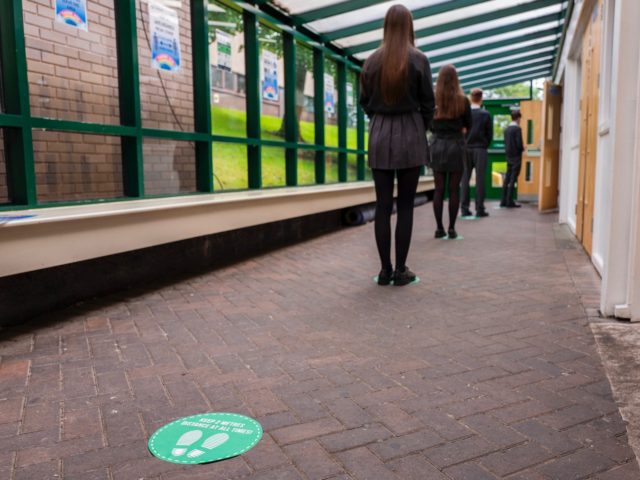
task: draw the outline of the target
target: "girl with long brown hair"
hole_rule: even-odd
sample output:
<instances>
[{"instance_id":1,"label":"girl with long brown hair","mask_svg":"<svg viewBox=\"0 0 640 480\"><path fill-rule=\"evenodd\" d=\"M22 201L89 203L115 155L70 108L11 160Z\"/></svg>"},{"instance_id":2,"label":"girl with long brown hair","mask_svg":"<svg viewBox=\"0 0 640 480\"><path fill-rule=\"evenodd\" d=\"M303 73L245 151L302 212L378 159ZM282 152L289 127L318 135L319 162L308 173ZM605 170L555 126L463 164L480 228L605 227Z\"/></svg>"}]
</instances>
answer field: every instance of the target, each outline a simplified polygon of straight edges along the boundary
<instances>
[{"instance_id":1,"label":"girl with long brown hair","mask_svg":"<svg viewBox=\"0 0 640 480\"><path fill-rule=\"evenodd\" d=\"M361 76L361 105L371 120L368 150L369 165L372 169L376 192L375 237L382 267L378 279L379 285L405 285L414 281L417 277L406 266L412 231L414 201L421 169L428 162L428 147L425 134L433 119L434 99L431 71L427 57L414 46L413 20L410 11L401 4L390 7L385 17L383 45L366 60ZM396 176L398 185L397 210L397 221L395 233L396 267L394 271L391 261L391 217L393 206L394 181Z\"/></svg>"},{"instance_id":2,"label":"girl with long brown hair","mask_svg":"<svg viewBox=\"0 0 640 480\"><path fill-rule=\"evenodd\" d=\"M436 108L434 120L432 125L433 139L431 145L431 167L434 171L435 187L433 202L433 207L437 225L435 237L441 238L447 237L453 239L458 237L455 227L460 201L459 192L463 169L463 163L466 152L465 134L471 127L472 118L470 103L461 89L456 69L453 65L444 65L439 72L436 85ZM448 231L445 232L443 221L443 203L448 176L449 212L449 220Z\"/></svg>"}]
</instances>

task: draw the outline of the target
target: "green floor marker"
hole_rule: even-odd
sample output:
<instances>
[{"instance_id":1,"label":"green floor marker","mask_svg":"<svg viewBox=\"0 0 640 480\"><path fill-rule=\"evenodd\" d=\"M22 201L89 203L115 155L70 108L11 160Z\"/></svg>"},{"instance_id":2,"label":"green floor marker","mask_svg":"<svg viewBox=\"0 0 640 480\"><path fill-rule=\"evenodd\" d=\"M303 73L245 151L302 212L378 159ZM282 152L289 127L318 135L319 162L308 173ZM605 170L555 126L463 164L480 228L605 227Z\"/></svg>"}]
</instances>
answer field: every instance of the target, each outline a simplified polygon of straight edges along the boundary
<instances>
[{"instance_id":1,"label":"green floor marker","mask_svg":"<svg viewBox=\"0 0 640 480\"><path fill-rule=\"evenodd\" d=\"M207 413L180 418L166 425L157 430L149 439L148 448L153 455L168 462L180 464L199 464L213 462L237 456L248 451L258 443L263 434L262 426L256 421L248 417L232 413Z\"/></svg>"},{"instance_id":2,"label":"green floor marker","mask_svg":"<svg viewBox=\"0 0 640 480\"><path fill-rule=\"evenodd\" d=\"M421 280L420 277L416 276L416 279L412 282L407 285L419 284ZM374 283L378 284L378 280L379 276L376 275L373 278ZM393 282L391 282L390 285L393 285Z\"/></svg>"},{"instance_id":3,"label":"green floor marker","mask_svg":"<svg viewBox=\"0 0 640 480\"><path fill-rule=\"evenodd\" d=\"M461 216L460 219L463 220L477 220L481 217L474 216L476 215L473 215L469 216Z\"/></svg>"},{"instance_id":4,"label":"green floor marker","mask_svg":"<svg viewBox=\"0 0 640 480\"><path fill-rule=\"evenodd\" d=\"M456 238L452 239L447 235L447 236L441 238L441 240L462 240L465 238L459 234Z\"/></svg>"}]
</instances>

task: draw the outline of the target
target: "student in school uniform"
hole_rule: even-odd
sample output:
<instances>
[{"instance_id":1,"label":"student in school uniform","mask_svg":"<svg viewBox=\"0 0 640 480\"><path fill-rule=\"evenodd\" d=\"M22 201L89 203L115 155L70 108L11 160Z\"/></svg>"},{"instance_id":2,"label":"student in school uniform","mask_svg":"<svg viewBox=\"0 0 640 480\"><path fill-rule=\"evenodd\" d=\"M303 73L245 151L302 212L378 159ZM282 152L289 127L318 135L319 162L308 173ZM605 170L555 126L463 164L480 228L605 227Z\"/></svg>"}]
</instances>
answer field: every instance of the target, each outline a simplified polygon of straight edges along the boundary
<instances>
[{"instance_id":1,"label":"student in school uniform","mask_svg":"<svg viewBox=\"0 0 640 480\"><path fill-rule=\"evenodd\" d=\"M519 208L522 206L513 200L513 193L517 179L520 173L522 162L522 157L525 150L520 124L522 115L520 111L514 110L511 114L512 121L505 131L504 136L507 164L507 171L504 179L502 195L500 206L508 208Z\"/></svg>"}]
</instances>

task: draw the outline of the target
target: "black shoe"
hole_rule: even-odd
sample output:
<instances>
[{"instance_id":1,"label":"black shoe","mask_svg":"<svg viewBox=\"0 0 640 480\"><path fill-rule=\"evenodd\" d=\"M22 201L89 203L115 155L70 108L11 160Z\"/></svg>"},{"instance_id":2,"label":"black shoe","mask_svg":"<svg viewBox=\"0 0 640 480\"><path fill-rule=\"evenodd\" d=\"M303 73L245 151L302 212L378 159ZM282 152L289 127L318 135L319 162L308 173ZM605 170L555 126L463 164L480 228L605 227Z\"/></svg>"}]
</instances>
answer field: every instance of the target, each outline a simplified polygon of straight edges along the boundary
<instances>
[{"instance_id":1,"label":"black shoe","mask_svg":"<svg viewBox=\"0 0 640 480\"><path fill-rule=\"evenodd\" d=\"M513 202L514 203L507 204L506 207L509 208L520 208L523 206L517 203Z\"/></svg>"},{"instance_id":2,"label":"black shoe","mask_svg":"<svg viewBox=\"0 0 640 480\"><path fill-rule=\"evenodd\" d=\"M459 236L454 228L450 228L448 231L448 238L451 239L455 239Z\"/></svg>"},{"instance_id":3,"label":"black shoe","mask_svg":"<svg viewBox=\"0 0 640 480\"><path fill-rule=\"evenodd\" d=\"M437 240L438 239L446 237L446 233L444 229L437 229L434 236Z\"/></svg>"},{"instance_id":4,"label":"black shoe","mask_svg":"<svg viewBox=\"0 0 640 480\"><path fill-rule=\"evenodd\" d=\"M394 279L394 286L403 286L411 283L416 280L416 275L406 267L402 269L396 269L393 275Z\"/></svg>"},{"instance_id":5,"label":"black shoe","mask_svg":"<svg viewBox=\"0 0 640 480\"><path fill-rule=\"evenodd\" d=\"M476 213L476 217L489 217L489 213L485 211L479 211Z\"/></svg>"},{"instance_id":6,"label":"black shoe","mask_svg":"<svg viewBox=\"0 0 640 480\"><path fill-rule=\"evenodd\" d=\"M469 217L473 216L473 214L470 210L466 209L462 209L461 212L461 216L465 217Z\"/></svg>"},{"instance_id":7,"label":"black shoe","mask_svg":"<svg viewBox=\"0 0 640 480\"><path fill-rule=\"evenodd\" d=\"M502 201L499 205L499 207L504 208L508 207L507 206L507 204L503 202Z\"/></svg>"},{"instance_id":8,"label":"black shoe","mask_svg":"<svg viewBox=\"0 0 640 480\"><path fill-rule=\"evenodd\" d=\"M378 282L377 280L378 285L385 286L389 285L393 279L393 270L391 269L381 269L381 270L378 276Z\"/></svg>"}]
</instances>

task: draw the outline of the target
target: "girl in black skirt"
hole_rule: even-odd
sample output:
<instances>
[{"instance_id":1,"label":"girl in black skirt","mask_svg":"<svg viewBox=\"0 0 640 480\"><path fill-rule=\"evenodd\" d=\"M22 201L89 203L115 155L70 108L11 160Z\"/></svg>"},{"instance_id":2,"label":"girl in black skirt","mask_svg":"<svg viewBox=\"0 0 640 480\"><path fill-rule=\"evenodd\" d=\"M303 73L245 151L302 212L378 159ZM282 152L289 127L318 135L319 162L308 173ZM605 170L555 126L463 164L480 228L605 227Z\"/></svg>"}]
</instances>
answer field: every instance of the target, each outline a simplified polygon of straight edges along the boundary
<instances>
[{"instance_id":1,"label":"girl in black skirt","mask_svg":"<svg viewBox=\"0 0 640 480\"><path fill-rule=\"evenodd\" d=\"M384 23L384 38L382 46L368 58L364 66L361 78L361 105L371 120L370 126L368 152L369 165L372 169L376 192L375 236L382 267L378 279L379 285L405 285L415 280L416 276L406 266L412 231L414 202L421 166L426 165L428 160L428 147L425 134L433 119L434 99L431 71L427 57L414 46L413 20L410 12L405 6L395 5L387 12ZM396 268L394 272L391 261L391 217L393 205L394 179L397 175L398 183L396 240Z\"/></svg>"},{"instance_id":2,"label":"girl in black skirt","mask_svg":"<svg viewBox=\"0 0 640 480\"><path fill-rule=\"evenodd\" d=\"M463 160L466 153L465 134L471 127L472 118L470 104L461 88L456 70L453 65L447 65L442 67L439 73L436 86L436 111L432 127L433 137L431 144L431 167L434 171L435 183L435 190L433 202L433 207L437 225L435 238L442 238L448 235L452 239L457 238L455 225L460 202L459 193L461 179L463 172ZM449 211L449 221L448 232L445 232L443 221L443 204L447 174L448 176Z\"/></svg>"}]
</instances>

